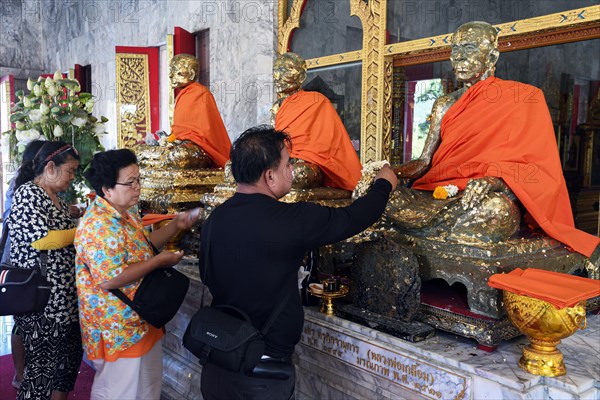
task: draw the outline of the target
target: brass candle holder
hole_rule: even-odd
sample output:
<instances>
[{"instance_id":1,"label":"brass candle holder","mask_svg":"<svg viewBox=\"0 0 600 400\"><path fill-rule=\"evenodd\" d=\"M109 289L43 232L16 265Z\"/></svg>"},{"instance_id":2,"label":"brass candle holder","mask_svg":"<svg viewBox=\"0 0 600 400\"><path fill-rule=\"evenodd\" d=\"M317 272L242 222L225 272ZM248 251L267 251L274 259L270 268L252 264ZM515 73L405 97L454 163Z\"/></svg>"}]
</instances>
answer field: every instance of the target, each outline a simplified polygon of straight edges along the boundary
<instances>
[{"instance_id":1,"label":"brass candle holder","mask_svg":"<svg viewBox=\"0 0 600 400\"><path fill-rule=\"evenodd\" d=\"M503 293L504 305L509 319L531 342L523 348L523 354L519 361L519 367L526 371L536 375L554 377L566 374L566 368L563 361L563 355L556 347L560 341L586 326L586 301L581 301L573 307L557 309L551 304L545 301L517 294L504 290Z\"/></svg>"},{"instance_id":2,"label":"brass candle holder","mask_svg":"<svg viewBox=\"0 0 600 400\"><path fill-rule=\"evenodd\" d=\"M320 312L330 316L334 314L334 306L333 299L344 297L348 294L349 290L348 286L342 285L344 284L339 284L339 290L334 292L323 291L323 286L319 284L310 284L308 290L313 296L321 298Z\"/></svg>"}]
</instances>

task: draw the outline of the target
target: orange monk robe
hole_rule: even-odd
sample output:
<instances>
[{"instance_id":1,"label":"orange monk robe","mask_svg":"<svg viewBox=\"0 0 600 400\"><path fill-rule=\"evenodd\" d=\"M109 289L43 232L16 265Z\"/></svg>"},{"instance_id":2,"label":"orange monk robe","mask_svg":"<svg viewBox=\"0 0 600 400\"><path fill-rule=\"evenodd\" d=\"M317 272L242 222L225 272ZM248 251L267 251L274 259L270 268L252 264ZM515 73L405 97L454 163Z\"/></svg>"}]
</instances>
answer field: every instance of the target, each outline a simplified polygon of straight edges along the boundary
<instances>
[{"instance_id":1,"label":"orange monk robe","mask_svg":"<svg viewBox=\"0 0 600 400\"><path fill-rule=\"evenodd\" d=\"M535 87L517 82L490 77L473 85L444 115L441 127L441 144L433 156L431 169L413 184L414 189L433 190L439 185L455 184L462 190L470 179L492 176L501 178L508 185L540 227L549 235L580 253L589 257L600 242L600 238L575 229L568 193L562 171L550 115L542 92Z\"/></svg>"},{"instance_id":2,"label":"orange monk robe","mask_svg":"<svg viewBox=\"0 0 600 400\"><path fill-rule=\"evenodd\" d=\"M340 118L328 99L318 92L306 92L301 90L285 99L276 115L275 128L286 132L291 137L292 143L290 157L297 158L316 164L320 167L324 175L324 185L352 191L360 179L362 168L357 154L353 147L347 132Z\"/></svg>"},{"instance_id":3,"label":"orange monk robe","mask_svg":"<svg viewBox=\"0 0 600 400\"><path fill-rule=\"evenodd\" d=\"M199 83L193 82L181 90L176 99L170 137L168 141L181 140L189 140L201 147L218 166L223 167L229 158L231 145L230 139L222 120L213 96L207 88Z\"/></svg>"}]
</instances>

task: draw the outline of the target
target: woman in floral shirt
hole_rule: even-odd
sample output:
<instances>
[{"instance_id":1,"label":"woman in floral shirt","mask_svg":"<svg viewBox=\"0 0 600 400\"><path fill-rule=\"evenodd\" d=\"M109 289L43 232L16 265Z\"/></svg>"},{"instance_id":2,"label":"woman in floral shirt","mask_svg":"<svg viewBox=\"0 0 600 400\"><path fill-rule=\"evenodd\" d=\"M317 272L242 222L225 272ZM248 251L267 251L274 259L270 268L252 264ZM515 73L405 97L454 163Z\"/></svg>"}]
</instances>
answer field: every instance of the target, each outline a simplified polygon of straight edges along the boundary
<instances>
[{"instance_id":1,"label":"woman in floral shirt","mask_svg":"<svg viewBox=\"0 0 600 400\"><path fill-rule=\"evenodd\" d=\"M195 221L193 212L178 214L170 224L146 237L141 220L135 211L140 195L140 175L135 154L126 148L96 154L86 175L96 191L97 196L86 212L77 230L75 240L76 252L77 285L82 338L87 358L91 360L96 370L91 396L92 400L101 399L159 399L162 379L162 352L161 339L164 331L151 326L128 306L108 291L119 287L129 298L133 297L143 277L154 269L172 266L179 262L184 253L164 251L154 256L153 246L160 248L181 229L188 229Z\"/></svg>"}]
</instances>

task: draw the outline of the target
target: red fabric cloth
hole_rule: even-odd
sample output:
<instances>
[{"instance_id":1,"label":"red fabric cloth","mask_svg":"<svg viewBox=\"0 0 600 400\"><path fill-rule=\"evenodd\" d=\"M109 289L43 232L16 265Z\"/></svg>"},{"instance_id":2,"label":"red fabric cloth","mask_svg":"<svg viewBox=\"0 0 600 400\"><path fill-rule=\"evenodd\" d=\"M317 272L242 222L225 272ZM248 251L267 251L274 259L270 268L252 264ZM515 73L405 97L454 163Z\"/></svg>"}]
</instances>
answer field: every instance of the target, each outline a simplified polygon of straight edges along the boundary
<instances>
[{"instance_id":1,"label":"red fabric cloth","mask_svg":"<svg viewBox=\"0 0 600 400\"><path fill-rule=\"evenodd\" d=\"M275 128L286 132L292 139L291 157L300 159L316 164L322 169L324 176L324 186L353 190L361 176L362 167L358 156L353 147L347 132L340 118L328 99L318 92L310 92L300 91L285 99L276 115Z\"/></svg>"},{"instance_id":2,"label":"red fabric cloth","mask_svg":"<svg viewBox=\"0 0 600 400\"><path fill-rule=\"evenodd\" d=\"M433 158L431 169L413 184L413 189L434 190L436 186L453 184L464 190L469 179L493 176L502 178L518 198L538 224L547 234L585 256L589 257L600 242L599 238L575 228L568 194L562 170L550 115L542 92L535 87L517 82L490 77L473 85L445 114L441 127L441 143Z\"/></svg>"},{"instance_id":3,"label":"red fabric cloth","mask_svg":"<svg viewBox=\"0 0 600 400\"><path fill-rule=\"evenodd\" d=\"M488 285L494 288L509 291L518 294L546 301L552 304L557 308L571 307L575 305L580 301L595 297L600 295L600 281L551 271L530 268L525 270L518 268L507 274L497 274L493 275L489 278Z\"/></svg>"},{"instance_id":4,"label":"red fabric cloth","mask_svg":"<svg viewBox=\"0 0 600 400\"><path fill-rule=\"evenodd\" d=\"M173 118L172 135L179 140L189 140L201 147L218 166L223 167L229 158L231 145L230 139L222 120L213 96L207 88L197 82L193 82L180 91L176 99Z\"/></svg>"},{"instance_id":5,"label":"red fabric cloth","mask_svg":"<svg viewBox=\"0 0 600 400\"><path fill-rule=\"evenodd\" d=\"M143 216L142 220L143 226L148 226L162 221L167 220L173 219L176 215L168 214L147 214Z\"/></svg>"}]
</instances>

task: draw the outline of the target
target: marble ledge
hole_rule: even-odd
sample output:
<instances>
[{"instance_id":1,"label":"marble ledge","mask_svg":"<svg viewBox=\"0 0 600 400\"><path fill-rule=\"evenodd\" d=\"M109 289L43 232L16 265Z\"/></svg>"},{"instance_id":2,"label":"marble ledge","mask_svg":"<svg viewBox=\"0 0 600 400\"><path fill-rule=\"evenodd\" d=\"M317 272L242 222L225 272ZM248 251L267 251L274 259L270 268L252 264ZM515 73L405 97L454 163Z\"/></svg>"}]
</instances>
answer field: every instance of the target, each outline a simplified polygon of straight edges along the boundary
<instances>
[{"instance_id":1,"label":"marble ledge","mask_svg":"<svg viewBox=\"0 0 600 400\"><path fill-rule=\"evenodd\" d=\"M476 398L495 398L502 392L502 397L511 398L520 393L523 398L535 398L539 396L546 398L600 398L600 315L588 315L587 328L562 341L558 347L563 353L568 375L554 378L543 377L530 374L520 369L517 364L523 347L529 342L523 336L510 341L501 343L497 351L490 353L477 349L475 341L438 331L435 337L418 343L411 343L341 318L327 316L311 308L305 308L306 324L314 324L322 326L329 330L358 339L364 343L376 343L396 352L472 378L471 389Z\"/></svg>"}]
</instances>

